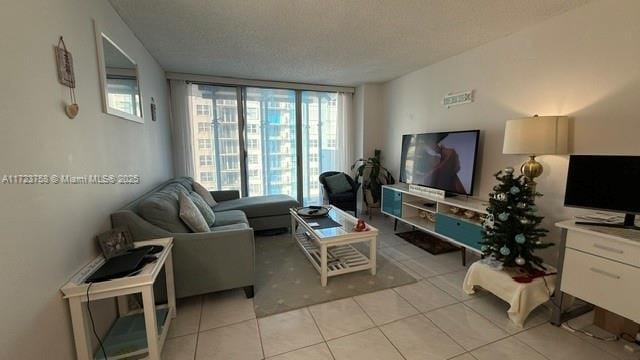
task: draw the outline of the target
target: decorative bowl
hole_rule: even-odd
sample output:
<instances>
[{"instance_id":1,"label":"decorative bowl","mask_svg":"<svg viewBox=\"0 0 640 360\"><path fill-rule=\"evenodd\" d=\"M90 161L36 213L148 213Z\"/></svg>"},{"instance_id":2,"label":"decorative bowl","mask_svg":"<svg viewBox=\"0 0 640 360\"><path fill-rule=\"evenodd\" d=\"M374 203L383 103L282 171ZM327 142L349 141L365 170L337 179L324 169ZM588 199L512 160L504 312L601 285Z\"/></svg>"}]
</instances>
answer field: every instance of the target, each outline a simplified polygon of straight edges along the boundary
<instances>
[{"instance_id":1,"label":"decorative bowl","mask_svg":"<svg viewBox=\"0 0 640 360\"><path fill-rule=\"evenodd\" d=\"M464 216L468 219L472 219L477 216L476 212L475 212L471 210L468 210L464 212Z\"/></svg>"},{"instance_id":2,"label":"decorative bowl","mask_svg":"<svg viewBox=\"0 0 640 360\"><path fill-rule=\"evenodd\" d=\"M460 209L456 207L450 207L449 210L452 214L458 214L460 211Z\"/></svg>"}]
</instances>

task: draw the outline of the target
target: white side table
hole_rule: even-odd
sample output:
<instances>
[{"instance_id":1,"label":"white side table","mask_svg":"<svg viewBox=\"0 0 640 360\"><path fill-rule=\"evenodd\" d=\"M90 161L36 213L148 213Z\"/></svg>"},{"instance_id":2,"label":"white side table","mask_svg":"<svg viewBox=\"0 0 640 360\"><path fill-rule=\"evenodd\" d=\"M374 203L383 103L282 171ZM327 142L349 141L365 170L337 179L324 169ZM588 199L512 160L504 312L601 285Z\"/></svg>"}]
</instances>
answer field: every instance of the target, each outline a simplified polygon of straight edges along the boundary
<instances>
[{"instance_id":1,"label":"white side table","mask_svg":"<svg viewBox=\"0 0 640 360\"><path fill-rule=\"evenodd\" d=\"M172 258L172 237L153 240L135 242L136 247L148 245L160 245L165 248L156 255L158 260L145 266L137 275L92 284L88 294L90 301L116 297L118 302L119 317L103 341L108 348L110 336L119 336L115 344L122 343L125 338L129 348L127 353L114 355L107 353L110 359L117 359L127 356L141 355L147 353L150 360L160 360L161 352L171 321L176 315L176 307ZM78 360L94 359L89 333L82 304L87 302L87 290L89 285L84 282L86 278L102 265L106 260L100 255L81 270L65 285L61 288L64 298L68 298L73 328L76 351ZM163 267L165 271L168 304L155 306L153 285ZM130 312L126 303L127 295L141 293L143 310ZM129 333L111 334L118 329L135 329L136 321L144 321L145 335L133 331ZM98 349L96 358L102 358L102 351ZM158 314L162 315L165 319L158 319ZM118 326L118 322L122 322L123 326Z\"/></svg>"},{"instance_id":2,"label":"white side table","mask_svg":"<svg viewBox=\"0 0 640 360\"><path fill-rule=\"evenodd\" d=\"M521 327L530 313L538 306L543 304L549 300L555 289L556 283L556 275L549 275L537 278L529 283L520 283L515 281L512 277L522 275L514 270L506 268L502 270L496 269L486 264L482 260L474 263L470 266L463 283L463 290L468 294L472 294L475 292L474 287L478 286L492 293L509 304L508 315L512 322ZM555 269L545 264L548 268L548 272L555 272Z\"/></svg>"}]
</instances>

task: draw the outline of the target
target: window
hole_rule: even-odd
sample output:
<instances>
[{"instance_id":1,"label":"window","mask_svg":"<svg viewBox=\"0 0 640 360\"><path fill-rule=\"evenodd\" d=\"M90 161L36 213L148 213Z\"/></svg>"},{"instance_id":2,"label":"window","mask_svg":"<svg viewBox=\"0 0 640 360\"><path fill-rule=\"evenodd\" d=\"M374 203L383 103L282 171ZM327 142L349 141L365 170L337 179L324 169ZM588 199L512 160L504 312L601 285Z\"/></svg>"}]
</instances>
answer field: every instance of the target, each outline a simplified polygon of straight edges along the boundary
<instances>
[{"instance_id":1,"label":"window","mask_svg":"<svg viewBox=\"0 0 640 360\"><path fill-rule=\"evenodd\" d=\"M256 139L247 139L247 148L252 149L257 149L258 147L258 140Z\"/></svg>"},{"instance_id":2,"label":"window","mask_svg":"<svg viewBox=\"0 0 640 360\"><path fill-rule=\"evenodd\" d=\"M211 182L215 180L214 177L214 173L212 172L200 172L200 181L205 182Z\"/></svg>"},{"instance_id":3,"label":"window","mask_svg":"<svg viewBox=\"0 0 640 360\"><path fill-rule=\"evenodd\" d=\"M212 165L213 163L213 156L211 155L200 155L200 164L201 166L205 166Z\"/></svg>"},{"instance_id":4,"label":"window","mask_svg":"<svg viewBox=\"0 0 640 360\"><path fill-rule=\"evenodd\" d=\"M240 176L241 162L239 146L239 131L237 121L237 91L235 87L214 86L191 84L189 89L192 113L192 119L198 119L197 116L208 115L207 121L198 121L198 132L193 135L194 140L197 139L198 150L194 155L194 162L199 166L214 166L213 172L211 167L195 170L201 176L200 181L209 183L204 185L210 190L240 190Z\"/></svg>"},{"instance_id":5,"label":"window","mask_svg":"<svg viewBox=\"0 0 640 360\"><path fill-rule=\"evenodd\" d=\"M199 116L210 115L211 111L211 109L209 105L197 104L196 107L196 114Z\"/></svg>"},{"instance_id":6,"label":"window","mask_svg":"<svg viewBox=\"0 0 640 360\"><path fill-rule=\"evenodd\" d=\"M305 205L322 203L322 196L318 182L319 173L337 169L337 135L338 128L337 124L338 114L338 93L302 91L302 98L303 160L303 201ZM309 146L304 146L305 142Z\"/></svg>"},{"instance_id":7,"label":"window","mask_svg":"<svg viewBox=\"0 0 640 360\"><path fill-rule=\"evenodd\" d=\"M248 166L259 166L258 159L263 158L267 159L266 164L262 164L261 170L266 178L252 177L247 178L248 184L249 196L276 194L285 194L293 197L297 197L297 190L296 142L295 106L296 100L295 91L283 89L251 88L247 87L246 92L247 121L254 121L256 132L260 129L262 133L266 135L261 146L256 139L247 139ZM258 189L258 179L261 186L260 191L253 192ZM286 182L282 182L283 177L290 180ZM247 127L247 133L253 130ZM262 182L266 185L262 188Z\"/></svg>"},{"instance_id":8,"label":"window","mask_svg":"<svg viewBox=\"0 0 640 360\"><path fill-rule=\"evenodd\" d=\"M256 107L248 107L246 110L246 116L247 120L258 120L258 113L259 109Z\"/></svg>"},{"instance_id":9,"label":"window","mask_svg":"<svg viewBox=\"0 0 640 360\"><path fill-rule=\"evenodd\" d=\"M298 199L305 205L321 203L321 187L318 183L318 175L325 171L338 169L340 138L338 122L342 104L338 93L262 88L189 84L189 97L192 120L197 123L191 142L196 146L193 160L197 177L211 190L244 190L243 196L282 194L298 197L298 187L302 188L304 198ZM239 127L239 112L244 109L244 129ZM241 141L246 149L239 148Z\"/></svg>"},{"instance_id":10,"label":"window","mask_svg":"<svg viewBox=\"0 0 640 360\"><path fill-rule=\"evenodd\" d=\"M259 156L255 154L250 154L248 157L248 164L251 165L259 165Z\"/></svg>"}]
</instances>

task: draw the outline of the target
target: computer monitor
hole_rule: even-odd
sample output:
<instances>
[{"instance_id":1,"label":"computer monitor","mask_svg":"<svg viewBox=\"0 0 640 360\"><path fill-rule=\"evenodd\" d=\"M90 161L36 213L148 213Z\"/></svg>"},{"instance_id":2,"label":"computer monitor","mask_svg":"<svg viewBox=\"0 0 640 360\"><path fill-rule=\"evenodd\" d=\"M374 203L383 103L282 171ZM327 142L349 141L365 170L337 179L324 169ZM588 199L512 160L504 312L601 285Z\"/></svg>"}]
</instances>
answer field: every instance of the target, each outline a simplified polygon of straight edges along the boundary
<instances>
[{"instance_id":1,"label":"computer monitor","mask_svg":"<svg viewBox=\"0 0 640 360\"><path fill-rule=\"evenodd\" d=\"M633 228L635 221L635 215L640 213L640 156L596 155L572 155L570 157L565 196L564 202L565 206L609 211L625 213L625 220L623 224L608 224L609 226Z\"/></svg>"}]
</instances>

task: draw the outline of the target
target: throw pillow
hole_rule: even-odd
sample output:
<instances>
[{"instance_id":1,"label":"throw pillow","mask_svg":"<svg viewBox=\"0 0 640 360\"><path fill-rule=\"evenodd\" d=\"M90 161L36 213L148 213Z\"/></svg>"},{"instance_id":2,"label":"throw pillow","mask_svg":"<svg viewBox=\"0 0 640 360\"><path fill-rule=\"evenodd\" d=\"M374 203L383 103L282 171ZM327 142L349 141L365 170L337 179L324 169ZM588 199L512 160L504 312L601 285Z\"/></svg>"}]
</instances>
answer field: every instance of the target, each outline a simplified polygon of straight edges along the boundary
<instances>
[{"instance_id":1,"label":"throw pillow","mask_svg":"<svg viewBox=\"0 0 640 360\"><path fill-rule=\"evenodd\" d=\"M197 182L193 181L193 188L195 192L201 196L210 207L214 207L217 203L209 191L203 186Z\"/></svg>"},{"instance_id":2,"label":"throw pillow","mask_svg":"<svg viewBox=\"0 0 640 360\"><path fill-rule=\"evenodd\" d=\"M211 208L206 202L199 194L195 192L190 192L189 196L198 209L210 228L214 226L215 220L215 214Z\"/></svg>"},{"instance_id":3,"label":"throw pillow","mask_svg":"<svg viewBox=\"0 0 640 360\"><path fill-rule=\"evenodd\" d=\"M209 232L210 230L205 219L191 199L186 193L182 192L179 195L179 216L182 221L194 232Z\"/></svg>"},{"instance_id":4,"label":"throw pillow","mask_svg":"<svg viewBox=\"0 0 640 360\"><path fill-rule=\"evenodd\" d=\"M347 178L344 173L339 173L325 178L325 181L331 193L341 193L349 191L353 189Z\"/></svg>"}]
</instances>

